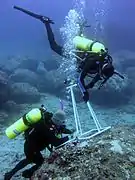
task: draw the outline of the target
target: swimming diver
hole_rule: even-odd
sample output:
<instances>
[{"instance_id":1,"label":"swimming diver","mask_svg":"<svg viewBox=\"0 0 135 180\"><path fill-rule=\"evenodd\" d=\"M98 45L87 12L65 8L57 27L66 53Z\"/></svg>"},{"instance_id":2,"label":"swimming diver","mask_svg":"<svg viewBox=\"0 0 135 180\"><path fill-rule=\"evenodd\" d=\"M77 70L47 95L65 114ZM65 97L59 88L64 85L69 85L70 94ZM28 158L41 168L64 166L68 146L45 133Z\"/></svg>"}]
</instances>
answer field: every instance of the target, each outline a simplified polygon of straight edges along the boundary
<instances>
[{"instance_id":1,"label":"swimming diver","mask_svg":"<svg viewBox=\"0 0 135 180\"><path fill-rule=\"evenodd\" d=\"M33 174L42 164L44 160L44 159L40 151L44 150L46 147L51 152L51 156L49 157L54 157L54 155L53 146L58 147L69 140L69 136L62 137L62 134L71 134L75 131L74 130L70 130L66 128L65 121L66 117L64 111L60 110L56 111L54 114L50 112L47 112L42 106L41 111L42 117L40 121L25 131L24 135L25 139L24 146L24 153L26 157L26 158L20 161L11 171L6 173L4 179L5 180L10 180L15 173L22 169L29 164L33 163L36 164L29 169L24 170L22 174L22 176L26 178L30 178Z\"/></svg>"},{"instance_id":2,"label":"swimming diver","mask_svg":"<svg viewBox=\"0 0 135 180\"><path fill-rule=\"evenodd\" d=\"M83 95L83 98L86 103L89 99L89 94L87 90L90 88L93 88L96 83L101 80L102 81L99 87L99 90L107 81L107 80L115 74L119 76L120 78L124 79L124 77L119 73L114 70L114 67L112 63L113 60L111 56L109 55L108 50L107 48L99 48L99 50L98 52L94 52L93 49L97 42L95 41L93 41L90 45L89 51L78 51L74 52L74 56L76 57L77 61L77 66L78 64L77 70L80 74L78 80L78 84ZM44 23L47 32L48 38L49 43L52 50L61 56L64 57L68 58L70 55L71 54L66 55L68 54L65 55L64 51L64 47L61 46L56 43L50 24L54 24L53 20L45 16L39 15L36 14L16 6L14 6L14 8L23 12L39 20ZM88 84L86 85L85 81L85 77L90 76L91 78L91 75L94 75L94 77L92 77L92 81Z\"/></svg>"}]
</instances>

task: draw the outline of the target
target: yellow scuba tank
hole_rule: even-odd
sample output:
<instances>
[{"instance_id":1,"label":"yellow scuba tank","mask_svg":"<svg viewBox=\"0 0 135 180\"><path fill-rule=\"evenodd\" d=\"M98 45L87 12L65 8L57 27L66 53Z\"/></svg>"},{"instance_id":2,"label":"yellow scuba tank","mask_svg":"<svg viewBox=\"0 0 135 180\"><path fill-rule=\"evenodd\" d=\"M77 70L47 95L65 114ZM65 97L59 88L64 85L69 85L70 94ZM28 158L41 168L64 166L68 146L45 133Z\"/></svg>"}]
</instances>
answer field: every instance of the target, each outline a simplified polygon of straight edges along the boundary
<instances>
[{"instance_id":1,"label":"yellow scuba tank","mask_svg":"<svg viewBox=\"0 0 135 180\"><path fill-rule=\"evenodd\" d=\"M33 109L26 114L18 120L13 124L7 128L5 132L8 138L11 139L15 138L17 136L26 130L33 124L39 121L40 121L41 117L42 117L41 110L37 108L36 108L34 109Z\"/></svg>"},{"instance_id":2,"label":"yellow scuba tank","mask_svg":"<svg viewBox=\"0 0 135 180\"><path fill-rule=\"evenodd\" d=\"M82 50L85 51L91 51L97 53L101 51L101 49L105 51L105 47L102 43L88 39L82 36L77 36L73 39L73 43L76 49Z\"/></svg>"}]
</instances>

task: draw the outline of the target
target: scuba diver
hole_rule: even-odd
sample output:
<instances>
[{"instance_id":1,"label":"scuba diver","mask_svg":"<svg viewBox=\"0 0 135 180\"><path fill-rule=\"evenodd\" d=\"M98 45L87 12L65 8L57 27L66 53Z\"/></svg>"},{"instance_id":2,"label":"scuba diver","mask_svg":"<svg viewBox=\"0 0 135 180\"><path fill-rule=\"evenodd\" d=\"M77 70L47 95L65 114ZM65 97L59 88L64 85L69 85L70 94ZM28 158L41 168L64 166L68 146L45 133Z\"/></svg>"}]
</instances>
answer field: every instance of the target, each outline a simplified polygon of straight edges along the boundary
<instances>
[{"instance_id":1,"label":"scuba diver","mask_svg":"<svg viewBox=\"0 0 135 180\"><path fill-rule=\"evenodd\" d=\"M32 163L37 164L28 169L24 170L22 174L22 176L26 178L30 178L33 174L42 164L44 160L40 151L44 150L46 147L51 153L50 157L55 157L54 154L53 147L58 148L63 146L65 144L62 144L66 142L70 139L69 138L68 136L62 137L62 134L73 134L75 130L70 130L66 128L65 121L66 118L63 110L59 110L54 113L48 112L43 106L39 109L34 109L28 113L26 114L20 120L16 121L19 122L17 128L17 123L14 124L10 126L6 133L9 138L13 138L13 133L17 133L13 130L16 128L16 131L21 129L19 126L20 126L20 121L22 124L22 122L28 125L28 122L31 118L34 121L38 120L39 121L32 125L24 132L25 141L24 144L24 151L26 158L20 161L11 171L6 173L4 179L5 180L10 180L15 173L22 169L26 166ZM36 118L38 119L34 119L34 117ZM23 129L23 125L21 125L22 127ZM27 119L27 124L26 122Z\"/></svg>"},{"instance_id":2,"label":"scuba diver","mask_svg":"<svg viewBox=\"0 0 135 180\"><path fill-rule=\"evenodd\" d=\"M100 86L99 84L99 89L106 83L108 79L114 75L114 74L119 76L120 78L124 79L124 77L119 73L114 70L114 67L112 63L113 60L111 56L109 55L108 50L104 45L96 41L93 41L86 38L82 36L82 32L72 40L74 44L76 49L75 52L68 52L70 53L65 55L64 50L65 52L64 47L61 46L56 43L50 24L54 24L53 20L45 16L36 14L16 6L14 6L14 8L27 14L43 22L46 28L47 34L51 49L58 54L63 57L69 58L71 54L75 57L76 57L77 61L76 63L77 65L77 72L79 72L78 84L82 93L84 101L86 102L89 100L89 96L88 89L93 88L95 84L99 81L101 81ZM85 77L88 77L87 76L91 77L92 81L88 84L85 83ZM82 25L85 26L85 25L86 24ZM82 28L82 27L83 26L79 27Z\"/></svg>"}]
</instances>

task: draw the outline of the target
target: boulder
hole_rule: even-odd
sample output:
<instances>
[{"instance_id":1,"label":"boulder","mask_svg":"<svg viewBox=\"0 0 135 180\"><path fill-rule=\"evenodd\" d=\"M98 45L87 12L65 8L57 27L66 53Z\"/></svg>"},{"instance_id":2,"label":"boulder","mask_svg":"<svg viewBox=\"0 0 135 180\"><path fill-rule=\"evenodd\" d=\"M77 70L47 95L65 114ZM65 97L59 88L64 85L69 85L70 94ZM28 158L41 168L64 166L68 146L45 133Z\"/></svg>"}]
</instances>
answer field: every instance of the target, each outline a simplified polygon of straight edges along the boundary
<instances>
[{"instance_id":1,"label":"boulder","mask_svg":"<svg viewBox=\"0 0 135 180\"><path fill-rule=\"evenodd\" d=\"M12 74L10 73L14 72L14 70L18 68L19 65L22 60L21 57L16 57L12 56L14 57L8 57L7 60L5 60L1 66L1 68L3 71L9 73L7 74Z\"/></svg>"},{"instance_id":2,"label":"boulder","mask_svg":"<svg viewBox=\"0 0 135 180\"><path fill-rule=\"evenodd\" d=\"M40 101L40 94L36 88L27 83L14 83L14 85L13 83L11 87L12 91L12 96L11 96L14 101L19 104L28 103L35 103L39 101Z\"/></svg>"},{"instance_id":3,"label":"boulder","mask_svg":"<svg viewBox=\"0 0 135 180\"><path fill-rule=\"evenodd\" d=\"M46 76L48 72L44 67L44 63L42 62L40 62L37 68L37 71L36 72L39 76L41 78Z\"/></svg>"},{"instance_id":4,"label":"boulder","mask_svg":"<svg viewBox=\"0 0 135 180\"><path fill-rule=\"evenodd\" d=\"M2 70L8 72L8 74L9 74L13 73L16 69L20 68L23 69L29 69L30 71L34 71L34 73L37 69L39 62L38 60L29 58L30 57L22 57L18 56L16 57L13 56L9 57L4 61L0 64L2 65L0 65Z\"/></svg>"},{"instance_id":5,"label":"boulder","mask_svg":"<svg viewBox=\"0 0 135 180\"><path fill-rule=\"evenodd\" d=\"M135 76L135 67L128 67L126 71L126 73L128 76L128 78L134 80Z\"/></svg>"},{"instance_id":6,"label":"boulder","mask_svg":"<svg viewBox=\"0 0 135 180\"><path fill-rule=\"evenodd\" d=\"M3 103L4 103L9 99L10 93L10 88L8 78L8 76L5 72L1 71L0 72L0 109L2 107Z\"/></svg>"},{"instance_id":7,"label":"boulder","mask_svg":"<svg viewBox=\"0 0 135 180\"><path fill-rule=\"evenodd\" d=\"M7 85L2 85L4 86L0 86L0 108L2 108L4 102L5 104L6 100L7 102L10 97L10 92L11 94L10 87Z\"/></svg>"},{"instance_id":8,"label":"boulder","mask_svg":"<svg viewBox=\"0 0 135 180\"><path fill-rule=\"evenodd\" d=\"M53 59L49 59L45 61L43 61L44 67L47 71L57 70L59 68L59 64L56 60L52 58Z\"/></svg>"},{"instance_id":9,"label":"boulder","mask_svg":"<svg viewBox=\"0 0 135 180\"><path fill-rule=\"evenodd\" d=\"M44 77L40 78L39 79L38 86L38 90L41 92L46 92L57 95L61 95L62 94L65 87L64 82L64 81L66 77L63 75L65 74L63 74L58 71L50 71L45 73L47 74Z\"/></svg>"},{"instance_id":10,"label":"boulder","mask_svg":"<svg viewBox=\"0 0 135 180\"><path fill-rule=\"evenodd\" d=\"M0 111L0 124L2 124L2 125L6 123L8 119L9 118L7 113L4 111Z\"/></svg>"},{"instance_id":11,"label":"boulder","mask_svg":"<svg viewBox=\"0 0 135 180\"><path fill-rule=\"evenodd\" d=\"M18 67L19 68L23 69L27 69L31 71L36 72L39 62L37 59L32 59L28 57L24 57L26 58L23 58L23 62L22 60Z\"/></svg>"},{"instance_id":12,"label":"boulder","mask_svg":"<svg viewBox=\"0 0 135 180\"><path fill-rule=\"evenodd\" d=\"M20 110L20 106L13 101L9 100L7 102L3 104L3 108L6 112L10 113L9 112L13 113L14 112L19 112Z\"/></svg>"},{"instance_id":13,"label":"boulder","mask_svg":"<svg viewBox=\"0 0 135 180\"><path fill-rule=\"evenodd\" d=\"M8 84L8 74L7 76L6 72L2 71L0 71L0 84L3 84L1 85L6 84L4 85Z\"/></svg>"},{"instance_id":14,"label":"boulder","mask_svg":"<svg viewBox=\"0 0 135 180\"><path fill-rule=\"evenodd\" d=\"M34 86L37 84L38 80L37 74L34 72L27 69L17 69L12 75L11 73L10 79L11 81L16 82L20 82L25 83L25 82L30 84Z\"/></svg>"},{"instance_id":15,"label":"boulder","mask_svg":"<svg viewBox=\"0 0 135 180\"><path fill-rule=\"evenodd\" d=\"M125 72L127 68L131 67L135 67L135 53L131 51L125 50L121 50L123 51L119 51L114 54L113 55L114 62L118 68L119 69Z\"/></svg>"}]
</instances>

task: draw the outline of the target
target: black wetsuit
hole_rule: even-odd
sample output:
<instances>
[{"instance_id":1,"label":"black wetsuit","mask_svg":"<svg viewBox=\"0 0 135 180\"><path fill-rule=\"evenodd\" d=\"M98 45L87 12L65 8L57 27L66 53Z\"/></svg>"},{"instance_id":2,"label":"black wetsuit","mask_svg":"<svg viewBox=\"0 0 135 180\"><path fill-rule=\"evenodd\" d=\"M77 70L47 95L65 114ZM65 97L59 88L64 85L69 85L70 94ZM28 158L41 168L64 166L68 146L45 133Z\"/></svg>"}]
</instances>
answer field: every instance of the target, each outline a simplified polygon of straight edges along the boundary
<instances>
[{"instance_id":1,"label":"black wetsuit","mask_svg":"<svg viewBox=\"0 0 135 180\"><path fill-rule=\"evenodd\" d=\"M112 76L113 75L104 78L102 72L102 68L105 63L112 63L112 59L110 55L107 54L107 56L100 56L96 53L89 53L81 52L83 53L75 54L78 56L76 64L79 65L78 69L81 70L80 77L79 75L78 82L79 86L82 93L85 101L87 102L89 98L89 93L88 95L87 89L92 88L94 88L93 87L97 81L102 80L103 77L103 80L100 87L108 80L108 78ZM32 12L16 6L14 6L14 8L26 14L43 22L45 25L47 32L48 38L50 45L51 49L61 56L65 57L64 48L56 43L50 24L50 23L53 24L55 23L49 18L45 16L39 15ZM95 75L91 82L87 85L85 85L84 78L89 74L93 74ZM116 74L123 79L124 77L120 74L117 72L114 73ZM82 63L78 62L81 60L79 58L83 59L83 61ZM91 50L92 49L92 45L96 42L93 42L91 46ZM66 55L66 59L67 58L71 55ZM81 63L81 67L80 65Z\"/></svg>"},{"instance_id":2,"label":"black wetsuit","mask_svg":"<svg viewBox=\"0 0 135 180\"><path fill-rule=\"evenodd\" d=\"M88 97L87 89L92 88L95 84L97 82L100 80L101 80L101 71L102 67L108 60L101 57L96 53L88 53L82 52L84 53L78 53L77 55L83 59L84 59L84 61L79 68L81 69L81 72L79 76L78 83L81 90L84 95L87 94ZM51 49L61 56L64 56L64 48L56 43L53 32L52 33L52 29L49 22L44 22L47 32L48 38L50 45ZM93 74L95 75L91 82L87 85L85 85L84 78L89 74ZM111 56L108 56L110 61L112 61Z\"/></svg>"},{"instance_id":3,"label":"black wetsuit","mask_svg":"<svg viewBox=\"0 0 135 180\"><path fill-rule=\"evenodd\" d=\"M52 114L47 112L44 119L40 120L40 122L36 124L28 130L25 132L25 136L24 151L26 158L22 160L17 164L15 168L10 171L10 172L5 174L5 180L9 180L15 173L26 166L31 163L35 163L36 165L33 166L29 169L24 171L23 174L24 177L31 177L34 172L41 166L44 160L40 151L44 150L47 147L52 153L52 147L49 146L49 145L57 147L67 141L68 141L68 136L66 136L62 138L58 138L55 134L60 133L71 134L72 132L64 127L64 126L59 127L59 129L53 124L51 120Z\"/></svg>"}]
</instances>

